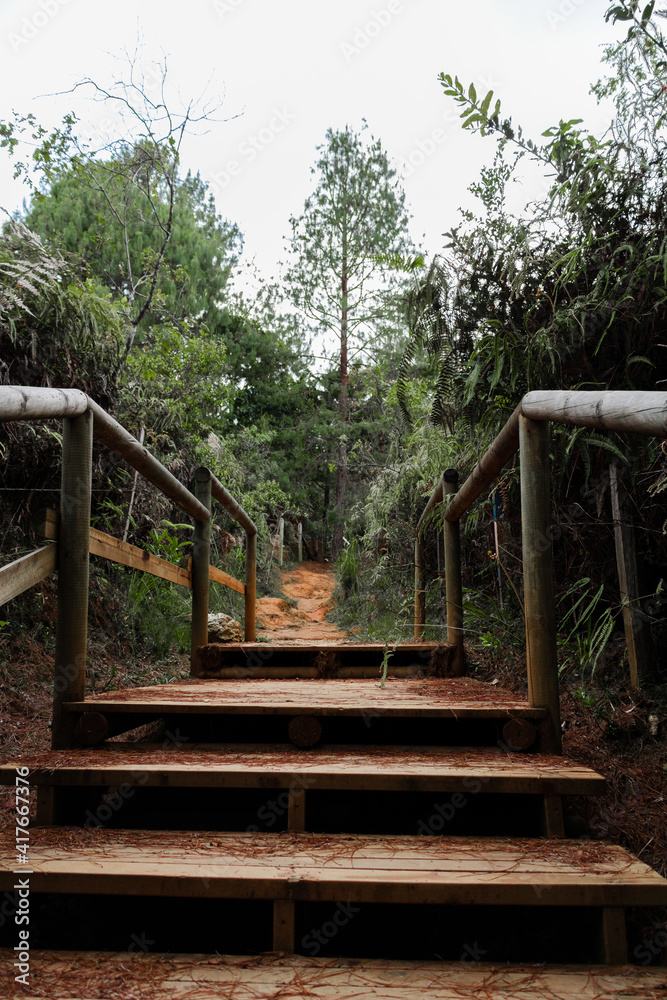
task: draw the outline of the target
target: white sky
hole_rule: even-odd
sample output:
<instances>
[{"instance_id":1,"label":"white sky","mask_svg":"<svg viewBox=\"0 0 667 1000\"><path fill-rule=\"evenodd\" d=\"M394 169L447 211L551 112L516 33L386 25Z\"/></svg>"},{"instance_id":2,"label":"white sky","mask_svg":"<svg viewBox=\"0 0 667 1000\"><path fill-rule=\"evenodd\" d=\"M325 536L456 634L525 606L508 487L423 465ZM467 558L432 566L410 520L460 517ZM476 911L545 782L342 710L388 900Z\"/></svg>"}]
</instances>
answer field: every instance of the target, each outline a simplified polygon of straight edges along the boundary
<instances>
[{"instance_id":1,"label":"white sky","mask_svg":"<svg viewBox=\"0 0 667 1000\"><path fill-rule=\"evenodd\" d=\"M99 121L105 110L76 96L49 100L37 96L66 89L87 75L106 85L120 68L113 55L134 47L141 32L147 55L168 55L170 80L185 100L200 95L208 81L208 95L225 97L219 118L206 135L191 136L184 149L184 166L200 171L213 190L219 213L237 223L245 236L245 257L254 258L265 277L274 276L291 215L298 215L315 183L309 172L327 128L360 127L363 116L399 167L413 160L404 184L413 217L412 236L431 254L443 247L442 234L458 222L457 206L471 203L466 186L477 178L480 165L493 159L495 143L461 131L455 105L444 95L437 76L440 71L456 74L467 85L474 81L479 94L492 88L508 114L533 138L561 118L582 118L599 133L609 120L588 94L589 85L600 75L600 44L623 36L624 26L607 26L603 19L610 0L385 0L144 0L123 0L0 0L0 118L8 118L10 111L33 112L45 123L54 123L66 109ZM0 205L11 211L19 207L26 190L11 180L12 167L4 151L0 151ZM523 187L522 199L537 196L546 185L536 175Z\"/></svg>"}]
</instances>

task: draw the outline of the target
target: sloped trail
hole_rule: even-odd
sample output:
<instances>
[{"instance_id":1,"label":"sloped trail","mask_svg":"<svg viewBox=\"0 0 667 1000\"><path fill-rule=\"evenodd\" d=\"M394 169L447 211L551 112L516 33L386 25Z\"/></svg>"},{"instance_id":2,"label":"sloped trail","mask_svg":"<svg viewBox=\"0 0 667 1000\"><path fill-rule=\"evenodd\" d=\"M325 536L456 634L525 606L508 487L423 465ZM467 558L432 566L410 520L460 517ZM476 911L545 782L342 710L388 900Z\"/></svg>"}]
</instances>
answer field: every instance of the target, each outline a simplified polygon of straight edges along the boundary
<instances>
[{"instance_id":1,"label":"sloped trail","mask_svg":"<svg viewBox=\"0 0 667 1000\"><path fill-rule=\"evenodd\" d=\"M293 568L281 571L283 597L262 597L257 602L257 618L258 630L262 638L283 643L328 645L353 640L348 634L333 623L326 621L326 616L335 606L334 592L336 585L336 577L330 563L304 562Z\"/></svg>"}]
</instances>

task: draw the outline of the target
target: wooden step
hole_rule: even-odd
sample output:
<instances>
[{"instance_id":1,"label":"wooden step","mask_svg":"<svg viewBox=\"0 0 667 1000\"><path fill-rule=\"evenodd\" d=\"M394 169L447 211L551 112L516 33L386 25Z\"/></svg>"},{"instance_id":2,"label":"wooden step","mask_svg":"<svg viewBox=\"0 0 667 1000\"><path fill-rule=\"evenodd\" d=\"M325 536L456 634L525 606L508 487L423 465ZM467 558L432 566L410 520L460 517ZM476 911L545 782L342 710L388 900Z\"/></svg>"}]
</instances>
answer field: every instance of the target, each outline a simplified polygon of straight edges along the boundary
<instances>
[{"instance_id":1,"label":"wooden step","mask_svg":"<svg viewBox=\"0 0 667 1000\"><path fill-rule=\"evenodd\" d=\"M376 680L361 679L235 680L191 680L90 696L83 701L65 703L65 709L75 712L95 711L106 715L112 713L145 715L194 714L296 715L347 716L370 719L380 717L469 719L545 718L546 709L531 706L511 693L467 677L457 678L389 678L383 689Z\"/></svg>"},{"instance_id":2,"label":"wooden step","mask_svg":"<svg viewBox=\"0 0 667 1000\"><path fill-rule=\"evenodd\" d=\"M372 746L319 747L301 752L289 744L267 745L194 744L190 745L107 743L103 749L57 751L28 755L0 765L0 784L14 784L17 765L28 767L30 783L41 786L132 786L234 788L249 787L389 791L476 792L556 795L603 794L606 780L588 767L562 757L504 752L495 748Z\"/></svg>"},{"instance_id":3,"label":"wooden step","mask_svg":"<svg viewBox=\"0 0 667 1000\"><path fill-rule=\"evenodd\" d=\"M30 892L119 894L294 901L305 900L427 904L607 907L667 905L667 880L617 845L590 841L560 841L539 839L324 835L301 833L194 833L48 827L31 829L29 853ZM13 829L0 834L0 890L9 891L16 880L16 844Z\"/></svg>"},{"instance_id":4,"label":"wooden step","mask_svg":"<svg viewBox=\"0 0 667 1000\"><path fill-rule=\"evenodd\" d=\"M0 950L0 988L3 996L47 997L51 1000L106 1000L113 995L142 1000L219 1000L224 996L239 1000L301 1000L305 997L332 1000L471 1000L482 997L488 1000L662 1000L667 992L667 973L665 969L591 966L494 966L476 963L464 955L461 962L439 963L333 959L275 955L245 956L156 954L92 952L85 953L36 951L31 955L29 987L14 983L14 951Z\"/></svg>"},{"instance_id":5,"label":"wooden step","mask_svg":"<svg viewBox=\"0 0 667 1000\"><path fill-rule=\"evenodd\" d=\"M359 643L351 642L314 645L281 642L277 643L212 643L198 648L195 668L198 676L209 678L275 678L361 677L378 678L385 653L391 653L387 663L389 676L421 676L430 675L445 676L449 673L455 649L449 644L403 642L395 647L382 643Z\"/></svg>"}]
</instances>

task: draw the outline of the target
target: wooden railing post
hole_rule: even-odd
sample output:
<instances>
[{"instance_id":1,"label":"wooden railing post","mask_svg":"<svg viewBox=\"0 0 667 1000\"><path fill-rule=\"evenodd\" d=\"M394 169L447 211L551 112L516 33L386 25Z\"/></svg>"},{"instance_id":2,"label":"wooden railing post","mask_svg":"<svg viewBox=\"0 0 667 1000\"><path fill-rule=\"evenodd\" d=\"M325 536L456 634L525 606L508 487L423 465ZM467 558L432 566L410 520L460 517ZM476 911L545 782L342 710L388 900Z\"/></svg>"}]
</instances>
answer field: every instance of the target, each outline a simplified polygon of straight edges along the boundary
<instances>
[{"instance_id":1,"label":"wooden railing post","mask_svg":"<svg viewBox=\"0 0 667 1000\"><path fill-rule=\"evenodd\" d=\"M541 749L561 753L561 737L553 573L551 501L548 436L549 432L548 423L519 416L522 535L527 662L529 703L533 706L542 706L548 709L552 730Z\"/></svg>"},{"instance_id":2,"label":"wooden railing post","mask_svg":"<svg viewBox=\"0 0 667 1000\"><path fill-rule=\"evenodd\" d=\"M93 414L88 410L79 416L64 418L61 481L61 504L58 549L58 602L56 632L52 732L52 748L63 749L72 744L76 718L62 709L65 702L84 700L87 651L88 597L89 581L89 549L92 467Z\"/></svg>"},{"instance_id":3,"label":"wooden railing post","mask_svg":"<svg viewBox=\"0 0 667 1000\"><path fill-rule=\"evenodd\" d=\"M191 631L191 674L196 677L199 673L199 665L196 652L198 647L205 645L208 639L209 579L210 551L210 519L203 521L195 521L191 570L192 600ZM211 512L211 473L206 467L198 467L194 474L194 495Z\"/></svg>"},{"instance_id":4,"label":"wooden railing post","mask_svg":"<svg viewBox=\"0 0 667 1000\"><path fill-rule=\"evenodd\" d=\"M284 517L281 516L279 520L278 531L278 563L281 568L283 566L284 544Z\"/></svg>"},{"instance_id":5,"label":"wooden railing post","mask_svg":"<svg viewBox=\"0 0 667 1000\"><path fill-rule=\"evenodd\" d=\"M297 531L298 557L298 562L301 563L303 556L303 525L301 521L299 521Z\"/></svg>"},{"instance_id":6,"label":"wooden railing post","mask_svg":"<svg viewBox=\"0 0 667 1000\"><path fill-rule=\"evenodd\" d=\"M423 629L425 622L425 609L426 605L425 596L425 565L424 552L418 528L416 540L415 541L415 602L414 625L414 637L415 641L420 641L423 634Z\"/></svg>"},{"instance_id":7,"label":"wooden railing post","mask_svg":"<svg viewBox=\"0 0 667 1000\"><path fill-rule=\"evenodd\" d=\"M244 638L246 642L254 642L256 637L256 568L257 534L246 532L246 561Z\"/></svg>"},{"instance_id":8,"label":"wooden railing post","mask_svg":"<svg viewBox=\"0 0 667 1000\"><path fill-rule=\"evenodd\" d=\"M617 463L612 463L609 468L612 517L614 525L614 532L617 568L623 621L627 648L631 687L637 689L640 684L640 670L647 676L653 663L653 652L648 622L641 617L639 604L641 592L639 584L635 544L635 533L631 522L624 516L626 495L623 483L619 481Z\"/></svg>"},{"instance_id":9,"label":"wooden railing post","mask_svg":"<svg viewBox=\"0 0 667 1000\"><path fill-rule=\"evenodd\" d=\"M447 616L447 642L455 647L455 652L451 667L454 675L462 675L465 671L465 660L463 628L462 578L461 565L460 520L450 521L444 520L445 579ZM443 496L452 495L458 492L458 471L450 468L443 473Z\"/></svg>"}]
</instances>

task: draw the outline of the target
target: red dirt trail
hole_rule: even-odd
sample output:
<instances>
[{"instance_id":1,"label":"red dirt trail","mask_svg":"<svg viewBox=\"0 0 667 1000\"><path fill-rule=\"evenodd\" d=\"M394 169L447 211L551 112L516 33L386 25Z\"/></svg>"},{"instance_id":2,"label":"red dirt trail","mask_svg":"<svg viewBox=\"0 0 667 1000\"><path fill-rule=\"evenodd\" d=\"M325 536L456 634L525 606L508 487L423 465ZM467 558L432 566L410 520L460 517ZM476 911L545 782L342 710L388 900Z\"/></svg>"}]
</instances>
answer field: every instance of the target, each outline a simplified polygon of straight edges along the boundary
<instances>
[{"instance_id":1,"label":"red dirt trail","mask_svg":"<svg viewBox=\"0 0 667 1000\"><path fill-rule=\"evenodd\" d=\"M282 591L286 598L264 597L257 600L257 624L261 637L282 642L292 642L296 644L331 644L348 640L349 636L336 625L325 621L326 614L336 605L333 596L336 584L335 572L328 563L304 562L292 569L282 571ZM290 601L296 601L296 608Z\"/></svg>"}]
</instances>

